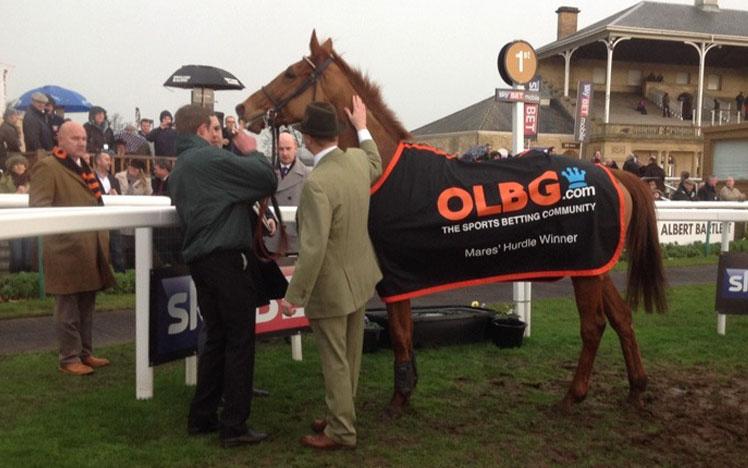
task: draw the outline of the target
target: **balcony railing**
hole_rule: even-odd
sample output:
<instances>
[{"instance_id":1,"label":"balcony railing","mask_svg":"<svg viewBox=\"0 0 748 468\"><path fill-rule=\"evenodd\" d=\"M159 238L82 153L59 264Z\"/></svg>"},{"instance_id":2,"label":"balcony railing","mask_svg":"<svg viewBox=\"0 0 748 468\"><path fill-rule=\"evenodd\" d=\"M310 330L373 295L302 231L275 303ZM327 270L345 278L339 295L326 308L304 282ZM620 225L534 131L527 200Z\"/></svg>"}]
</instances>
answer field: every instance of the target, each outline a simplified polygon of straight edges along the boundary
<instances>
[{"instance_id":1,"label":"balcony railing","mask_svg":"<svg viewBox=\"0 0 748 468\"><path fill-rule=\"evenodd\" d=\"M630 124L605 124L600 122L592 125L591 138L599 138L622 137L652 139L674 138L679 139L701 139L701 131L698 127L684 126L644 125Z\"/></svg>"}]
</instances>

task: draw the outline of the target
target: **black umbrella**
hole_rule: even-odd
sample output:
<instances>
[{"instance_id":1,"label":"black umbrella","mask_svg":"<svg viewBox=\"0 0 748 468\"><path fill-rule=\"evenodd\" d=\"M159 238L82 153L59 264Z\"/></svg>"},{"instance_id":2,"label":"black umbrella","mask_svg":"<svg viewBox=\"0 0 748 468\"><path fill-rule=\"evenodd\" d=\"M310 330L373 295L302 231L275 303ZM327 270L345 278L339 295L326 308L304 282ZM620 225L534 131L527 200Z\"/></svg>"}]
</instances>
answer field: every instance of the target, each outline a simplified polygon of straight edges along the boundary
<instances>
[{"instance_id":1,"label":"black umbrella","mask_svg":"<svg viewBox=\"0 0 748 468\"><path fill-rule=\"evenodd\" d=\"M239 90L244 89L244 85L232 74L222 69L210 66L200 65L185 65L180 68L171 75L164 84L163 86L189 89L196 88L204 88L216 90Z\"/></svg>"}]
</instances>

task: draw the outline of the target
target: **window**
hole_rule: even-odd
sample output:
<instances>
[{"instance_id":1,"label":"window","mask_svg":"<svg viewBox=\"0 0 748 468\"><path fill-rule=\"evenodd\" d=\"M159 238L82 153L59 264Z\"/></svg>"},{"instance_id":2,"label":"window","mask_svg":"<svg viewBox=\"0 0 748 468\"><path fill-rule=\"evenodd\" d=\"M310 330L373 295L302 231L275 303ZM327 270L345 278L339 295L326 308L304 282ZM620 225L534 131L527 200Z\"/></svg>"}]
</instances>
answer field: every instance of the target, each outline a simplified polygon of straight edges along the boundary
<instances>
[{"instance_id":1,"label":"window","mask_svg":"<svg viewBox=\"0 0 748 468\"><path fill-rule=\"evenodd\" d=\"M629 70L628 72L627 83L629 86L637 86L641 85L642 79L642 74L641 70Z\"/></svg>"},{"instance_id":2,"label":"window","mask_svg":"<svg viewBox=\"0 0 748 468\"><path fill-rule=\"evenodd\" d=\"M716 74L708 74L706 80L706 90L721 90L721 76Z\"/></svg>"},{"instance_id":3,"label":"window","mask_svg":"<svg viewBox=\"0 0 748 468\"><path fill-rule=\"evenodd\" d=\"M725 140L715 142L713 151L714 157L714 167L713 172L720 180L724 180L726 177L731 176L738 180L743 180L748 179L748 141L734 140Z\"/></svg>"},{"instance_id":4,"label":"window","mask_svg":"<svg viewBox=\"0 0 748 468\"><path fill-rule=\"evenodd\" d=\"M601 68L594 68L593 71L593 83L596 84L605 84L606 82L606 73L605 69Z\"/></svg>"},{"instance_id":5,"label":"window","mask_svg":"<svg viewBox=\"0 0 748 468\"><path fill-rule=\"evenodd\" d=\"M678 72L676 75L676 84L681 85L688 85L690 82L690 74L687 72Z\"/></svg>"}]
</instances>

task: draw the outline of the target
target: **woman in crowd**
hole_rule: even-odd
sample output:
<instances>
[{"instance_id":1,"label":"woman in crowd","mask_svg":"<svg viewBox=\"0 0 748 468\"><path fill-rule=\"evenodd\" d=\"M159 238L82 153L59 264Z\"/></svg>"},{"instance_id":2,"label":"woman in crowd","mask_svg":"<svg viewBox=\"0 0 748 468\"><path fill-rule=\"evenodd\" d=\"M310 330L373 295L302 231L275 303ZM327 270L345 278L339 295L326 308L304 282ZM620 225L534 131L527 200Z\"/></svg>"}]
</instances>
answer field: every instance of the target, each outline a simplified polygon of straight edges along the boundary
<instances>
[{"instance_id":1,"label":"woman in crowd","mask_svg":"<svg viewBox=\"0 0 748 468\"><path fill-rule=\"evenodd\" d=\"M11 193L24 194L28 193L29 185L28 160L23 156L18 154L8 158L6 162L6 171L0 178L0 193ZM32 271L33 267L33 260L34 238L22 238L9 240L10 248L10 254L9 271L12 273L23 271Z\"/></svg>"}]
</instances>

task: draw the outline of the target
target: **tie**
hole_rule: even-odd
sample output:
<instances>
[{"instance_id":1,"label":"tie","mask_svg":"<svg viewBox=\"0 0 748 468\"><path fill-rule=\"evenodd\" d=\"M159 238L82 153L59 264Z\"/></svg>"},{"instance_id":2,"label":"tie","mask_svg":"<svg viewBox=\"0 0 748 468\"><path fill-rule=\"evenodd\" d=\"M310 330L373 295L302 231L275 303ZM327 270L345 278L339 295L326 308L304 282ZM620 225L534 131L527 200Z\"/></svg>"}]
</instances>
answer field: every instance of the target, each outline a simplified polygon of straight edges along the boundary
<instances>
[{"instance_id":1,"label":"tie","mask_svg":"<svg viewBox=\"0 0 748 468\"><path fill-rule=\"evenodd\" d=\"M281 176L283 179L287 175L289 171L289 167L285 166L281 166L280 170L281 172Z\"/></svg>"}]
</instances>

